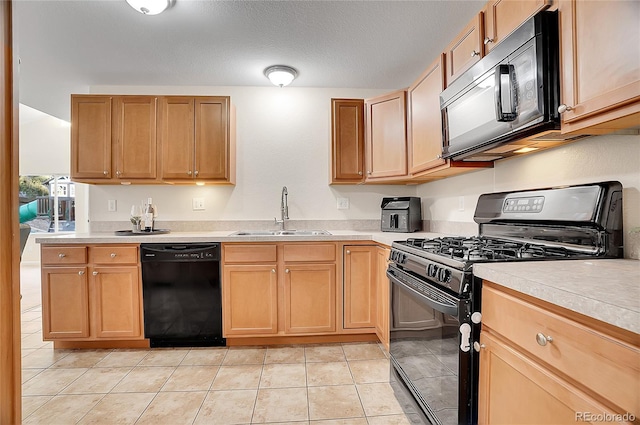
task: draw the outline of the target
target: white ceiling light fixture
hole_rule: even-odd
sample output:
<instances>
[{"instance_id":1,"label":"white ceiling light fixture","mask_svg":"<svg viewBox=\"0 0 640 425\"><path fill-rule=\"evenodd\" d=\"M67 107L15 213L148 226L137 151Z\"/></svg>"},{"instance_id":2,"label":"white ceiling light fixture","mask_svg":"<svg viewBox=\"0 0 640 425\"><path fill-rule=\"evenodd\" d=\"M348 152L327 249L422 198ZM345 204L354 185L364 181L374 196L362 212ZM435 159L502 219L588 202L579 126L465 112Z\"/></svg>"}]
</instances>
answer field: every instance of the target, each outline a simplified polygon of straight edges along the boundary
<instances>
[{"instance_id":1,"label":"white ceiling light fixture","mask_svg":"<svg viewBox=\"0 0 640 425\"><path fill-rule=\"evenodd\" d=\"M275 65L269 67L264 70L264 74L273 84L277 86L282 87L289 85L298 75L297 70L291 67L284 65Z\"/></svg>"},{"instance_id":2,"label":"white ceiling light fixture","mask_svg":"<svg viewBox=\"0 0 640 425\"><path fill-rule=\"evenodd\" d=\"M161 13L165 10L172 6L175 0L125 0L129 5L137 11L145 15L156 15Z\"/></svg>"}]
</instances>

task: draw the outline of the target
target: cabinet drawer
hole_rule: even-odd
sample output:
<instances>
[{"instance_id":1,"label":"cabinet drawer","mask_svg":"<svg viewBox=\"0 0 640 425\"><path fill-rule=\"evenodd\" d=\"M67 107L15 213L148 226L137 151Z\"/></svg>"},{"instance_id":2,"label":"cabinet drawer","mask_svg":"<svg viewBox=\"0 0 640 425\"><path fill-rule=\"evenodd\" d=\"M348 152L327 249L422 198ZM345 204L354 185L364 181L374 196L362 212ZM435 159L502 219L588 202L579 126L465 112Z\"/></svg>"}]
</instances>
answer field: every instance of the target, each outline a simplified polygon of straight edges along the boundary
<instances>
[{"instance_id":1,"label":"cabinet drawer","mask_svg":"<svg viewBox=\"0 0 640 425\"><path fill-rule=\"evenodd\" d=\"M637 396L640 392L640 349L600 333L566 317L546 310L541 307L497 290L489 284L485 284L482 294L482 326L489 328L559 371L580 385L595 392L625 411L638 416L640 412L640 400ZM544 337L553 339L547 342Z\"/></svg>"},{"instance_id":2,"label":"cabinet drawer","mask_svg":"<svg viewBox=\"0 0 640 425\"><path fill-rule=\"evenodd\" d=\"M91 263L98 264L136 264L138 261L138 247L134 245L130 246L95 246L89 247L89 258Z\"/></svg>"},{"instance_id":3,"label":"cabinet drawer","mask_svg":"<svg viewBox=\"0 0 640 425\"><path fill-rule=\"evenodd\" d=\"M316 262L325 261L332 262L336 260L336 249L335 244L301 243L297 243L293 244L283 244L283 257L285 262Z\"/></svg>"},{"instance_id":4,"label":"cabinet drawer","mask_svg":"<svg viewBox=\"0 0 640 425\"><path fill-rule=\"evenodd\" d=\"M223 263L272 263L277 261L277 250L275 244L248 244L244 245L223 245Z\"/></svg>"},{"instance_id":5,"label":"cabinet drawer","mask_svg":"<svg viewBox=\"0 0 640 425\"><path fill-rule=\"evenodd\" d=\"M85 264L87 261L86 246L42 246L41 251L41 263L44 265L56 265L79 264Z\"/></svg>"}]
</instances>

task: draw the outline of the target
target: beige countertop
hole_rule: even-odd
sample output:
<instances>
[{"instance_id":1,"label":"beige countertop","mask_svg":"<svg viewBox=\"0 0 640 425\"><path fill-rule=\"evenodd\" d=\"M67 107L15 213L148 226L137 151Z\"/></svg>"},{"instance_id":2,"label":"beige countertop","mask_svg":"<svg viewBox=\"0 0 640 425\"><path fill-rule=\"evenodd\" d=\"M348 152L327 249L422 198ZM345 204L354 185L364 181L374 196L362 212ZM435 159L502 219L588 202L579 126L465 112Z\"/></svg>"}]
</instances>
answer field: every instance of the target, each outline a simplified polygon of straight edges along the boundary
<instances>
[{"instance_id":1,"label":"beige countertop","mask_svg":"<svg viewBox=\"0 0 640 425\"><path fill-rule=\"evenodd\" d=\"M483 263L474 265L474 274L481 278L604 322L640 334L640 261L627 259L595 259L593 260L561 260L557 261L504 263Z\"/></svg>"},{"instance_id":2,"label":"beige countertop","mask_svg":"<svg viewBox=\"0 0 640 425\"><path fill-rule=\"evenodd\" d=\"M231 235L236 231L175 232L155 235L147 235L133 234L125 236L116 236L113 232L101 233L58 234L54 236L36 236L35 242L42 244L84 244L107 243L192 243L215 242L268 242L323 241L370 241L389 246L394 241L405 240L412 237L425 238L444 236L441 234L425 232L403 233L373 231L329 230L330 235L284 235L238 236Z\"/></svg>"}]
</instances>

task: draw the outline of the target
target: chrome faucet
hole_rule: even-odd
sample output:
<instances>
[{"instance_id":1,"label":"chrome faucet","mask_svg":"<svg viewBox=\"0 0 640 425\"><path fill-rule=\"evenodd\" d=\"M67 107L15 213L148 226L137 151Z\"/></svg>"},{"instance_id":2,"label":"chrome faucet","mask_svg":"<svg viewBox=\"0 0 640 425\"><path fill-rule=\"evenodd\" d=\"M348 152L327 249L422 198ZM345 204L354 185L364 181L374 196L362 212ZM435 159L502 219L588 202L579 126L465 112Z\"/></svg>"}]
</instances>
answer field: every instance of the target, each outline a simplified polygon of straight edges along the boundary
<instances>
[{"instance_id":1,"label":"chrome faucet","mask_svg":"<svg viewBox=\"0 0 640 425\"><path fill-rule=\"evenodd\" d=\"M287 188L285 185L282 189L281 198L281 218L282 219L278 220L274 218L275 223L281 225L281 230L285 230L285 220L289 219L288 214L288 204L287 199L288 193Z\"/></svg>"}]
</instances>

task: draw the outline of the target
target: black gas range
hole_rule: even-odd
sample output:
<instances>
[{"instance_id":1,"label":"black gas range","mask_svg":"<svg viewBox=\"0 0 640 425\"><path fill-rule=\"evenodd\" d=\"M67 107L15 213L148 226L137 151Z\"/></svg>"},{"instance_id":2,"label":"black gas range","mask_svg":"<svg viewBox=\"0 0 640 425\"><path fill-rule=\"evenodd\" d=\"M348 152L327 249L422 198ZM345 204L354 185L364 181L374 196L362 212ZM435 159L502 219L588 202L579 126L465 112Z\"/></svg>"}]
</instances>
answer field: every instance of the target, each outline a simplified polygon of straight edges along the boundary
<instances>
[{"instance_id":1,"label":"black gas range","mask_svg":"<svg viewBox=\"0 0 640 425\"><path fill-rule=\"evenodd\" d=\"M473 265L477 263L576 259L615 258L623 256L622 208L622 185L618 182L599 183L543 189L485 194L479 197L474 217L479 226L479 235L471 237L445 237L430 239L413 238L393 243L387 275L391 282L390 331L390 356L397 394L404 393L406 412L415 423L452 424L471 424L477 421L478 355L472 348L479 339L481 316L481 281L473 276Z\"/></svg>"}]
</instances>

